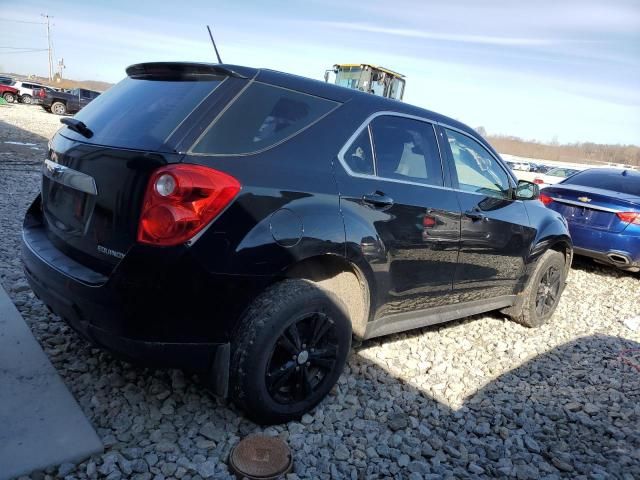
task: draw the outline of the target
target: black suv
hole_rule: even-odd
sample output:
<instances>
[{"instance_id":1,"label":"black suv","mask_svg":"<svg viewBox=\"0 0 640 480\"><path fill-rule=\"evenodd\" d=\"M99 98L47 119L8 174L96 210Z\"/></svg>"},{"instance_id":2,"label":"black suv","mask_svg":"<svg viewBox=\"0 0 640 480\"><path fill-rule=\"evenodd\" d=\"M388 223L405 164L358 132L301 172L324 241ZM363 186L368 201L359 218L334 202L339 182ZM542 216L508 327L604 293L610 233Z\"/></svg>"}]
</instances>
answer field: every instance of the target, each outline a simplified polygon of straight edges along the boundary
<instances>
[{"instance_id":1,"label":"black suv","mask_svg":"<svg viewBox=\"0 0 640 480\"><path fill-rule=\"evenodd\" d=\"M26 273L36 295L88 340L126 359L202 372L215 394L231 397L256 422L280 422L301 416L321 400L337 381L350 350L352 335L361 340L499 309L529 327L548 321L559 300L572 257L572 244L563 218L537 200L537 185L518 181L489 144L466 125L432 112L362 92L278 72L228 65L149 63L128 67L128 77L89 104L52 138L43 171L42 192L25 215L22 255Z\"/></svg>"}]
</instances>

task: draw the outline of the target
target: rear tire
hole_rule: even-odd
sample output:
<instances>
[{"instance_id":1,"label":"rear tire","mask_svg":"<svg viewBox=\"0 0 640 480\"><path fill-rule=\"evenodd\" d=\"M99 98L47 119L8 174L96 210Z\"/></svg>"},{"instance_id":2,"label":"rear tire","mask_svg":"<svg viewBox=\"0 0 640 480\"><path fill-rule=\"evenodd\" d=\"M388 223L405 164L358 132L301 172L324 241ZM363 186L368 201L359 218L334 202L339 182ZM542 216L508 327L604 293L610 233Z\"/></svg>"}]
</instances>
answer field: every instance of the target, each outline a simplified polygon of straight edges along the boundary
<instances>
[{"instance_id":1,"label":"rear tire","mask_svg":"<svg viewBox=\"0 0 640 480\"><path fill-rule=\"evenodd\" d=\"M241 319L232 345L230 379L230 392L232 400L254 421L260 424L282 423L299 418L318 404L334 386L343 370L351 345L351 325L345 307L339 299L310 281L298 279L291 279L275 284L254 300Z\"/></svg>"},{"instance_id":2,"label":"rear tire","mask_svg":"<svg viewBox=\"0 0 640 480\"><path fill-rule=\"evenodd\" d=\"M30 95L26 94L25 94L20 97L22 103L27 104L31 104L32 102L32 98Z\"/></svg>"},{"instance_id":3,"label":"rear tire","mask_svg":"<svg viewBox=\"0 0 640 480\"><path fill-rule=\"evenodd\" d=\"M56 114L59 115L63 115L67 113L67 109L65 104L62 102L57 101L52 103L51 108L51 112Z\"/></svg>"},{"instance_id":4,"label":"rear tire","mask_svg":"<svg viewBox=\"0 0 640 480\"><path fill-rule=\"evenodd\" d=\"M538 260L535 270L523 292L520 294L521 304L520 308L516 305L504 311L514 320L527 327L533 328L541 326L549 321L555 311L565 286L567 272L564 255L558 251L547 250Z\"/></svg>"},{"instance_id":5,"label":"rear tire","mask_svg":"<svg viewBox=\"0 0 640 480\"><path fill-rule=\"evenodd\" d=\"M16 98L14 94L10 92L5 92L3 95L3 97L7 103L14 103L16 100Z\"/></svg>"}]
</instances>

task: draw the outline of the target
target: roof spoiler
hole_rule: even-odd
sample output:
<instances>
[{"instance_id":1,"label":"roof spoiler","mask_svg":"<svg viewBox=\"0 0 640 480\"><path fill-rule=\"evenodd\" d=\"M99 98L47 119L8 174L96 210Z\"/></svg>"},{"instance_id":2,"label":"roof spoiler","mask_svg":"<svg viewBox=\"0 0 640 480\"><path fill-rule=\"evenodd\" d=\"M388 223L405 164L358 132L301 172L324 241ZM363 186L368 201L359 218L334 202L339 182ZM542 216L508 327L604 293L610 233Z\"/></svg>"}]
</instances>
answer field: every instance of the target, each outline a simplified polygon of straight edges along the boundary
<instances>
[{"instance_id":1,"label":"roof spoiler","mask_svg":"<svg viewBox=\"0 0 640 480\"><path fill-rule=\"evenodd\" d=\"M176 77L196 75L223 75L233 77L246 79L247 77L231 69L224 65L203 63L175 62L150 62L131 65L125 69L128 76L133 78L142 77Z\"/></svg>"}]
</instances>

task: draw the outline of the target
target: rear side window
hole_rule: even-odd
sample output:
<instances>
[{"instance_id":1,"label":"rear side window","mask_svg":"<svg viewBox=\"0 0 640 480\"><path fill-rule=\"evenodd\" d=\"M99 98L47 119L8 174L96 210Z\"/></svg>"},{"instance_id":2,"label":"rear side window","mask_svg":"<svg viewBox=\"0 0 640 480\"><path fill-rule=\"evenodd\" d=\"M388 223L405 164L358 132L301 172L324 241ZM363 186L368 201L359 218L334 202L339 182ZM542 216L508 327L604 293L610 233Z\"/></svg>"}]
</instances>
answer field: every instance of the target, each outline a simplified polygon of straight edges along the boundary
<instances>
[{"instance_id":1,"label":"rear side window","mask_svg":"<svg viewBox=\"0 0 640 480\"><path fill-rule=\"evenodd\" d=\"M424 122L407 118L394 116L381 116L374 119L371 126L377 172L379 177L409 181L430 185L443 186L443 177L440 157L434 130L431 124Z\"/></svg>"},{"instance_id":2,"label":"rear side window","mask_svg":"<svg viewBox=\"0 0 640 480\"><path fill-rule=\"evenodd\" d=\"M637 196L640 196L640 175L629 172L623 173L623 171L613 173L600 171L595 169L581 172L563 181L562 184L568 184L596 188Z\"/></svg>"},{"instance_id":3,"label":"rear side window","mask_svg":"<svg viewBox=\"0 0 640 480\"><path fill-rule=\"evenodd\" d=\"M79 141L109 146L147 150L159 150L171 134L205 97L215 90L226 77L214 75L209 75L196 79L182 79L126 78L97 97L74 116L95 133L89 140L67 128L64 135L75 138ZM85 96L90 93L85 90L73 90L72 94Z\"/></svg>"},{"instance_id":4,"label":"rear side window","mask_svg":"<svg viewBox=\"0 0 640 480\"><path fill-rule=\"evenodd\" d=\"M254 81L207 130L192 148L192 153L224 155L245 154L254 153L271 147L295 135L337 107L338 103L322 98Z\"/></svg>"}]
</instances>

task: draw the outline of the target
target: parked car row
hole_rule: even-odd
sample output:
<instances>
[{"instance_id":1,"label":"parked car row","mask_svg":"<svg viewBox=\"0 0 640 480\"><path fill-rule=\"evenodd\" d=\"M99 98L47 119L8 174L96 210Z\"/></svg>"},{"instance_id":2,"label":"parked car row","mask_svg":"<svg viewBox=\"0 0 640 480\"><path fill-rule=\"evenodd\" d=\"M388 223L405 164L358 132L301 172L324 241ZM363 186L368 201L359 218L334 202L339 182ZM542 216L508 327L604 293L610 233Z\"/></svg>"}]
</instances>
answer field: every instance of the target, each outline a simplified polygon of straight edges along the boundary
<instances>
[{"instance_id":1,"label":"parked car row","mask_svg":"<svg viewBox=\"0 0 640 480\"><path fill-rule=\"evenodd\" d=\"M506 160L505 163L513 170L517 170L529 172L545 173L553 167L539 163L532 162L528 161L520 161Z\"/></svg>"},{"instance_id":2,"label":"parked car row","mask_svg":"<svg viewBox=\"0 0 640 480\"><path fill-rule=\"evenodd\" d=\"M581 171L582 169L577 168L557 167L556 168L552 168L545 173L535 177L532 181L537 184L542 188L546 186L555 184Z\"/></svg>"},{"instance_id":3,"label":"parked car row","mask_svg":"<svg viewBox=\"0 0 640 480\"><path fill-rule=\"evenodd\" d=\"M54 88L43 84L26 81L17 80L11 77L5 76L0 76L0 95L9 103L19 102L26 104L37 104L42 106L46 111L60 115L64 115L70 113L76 113L98 96L100 92L90 90L81 88L76 88L71 90Z\"/></svg>"}]
</instances>

